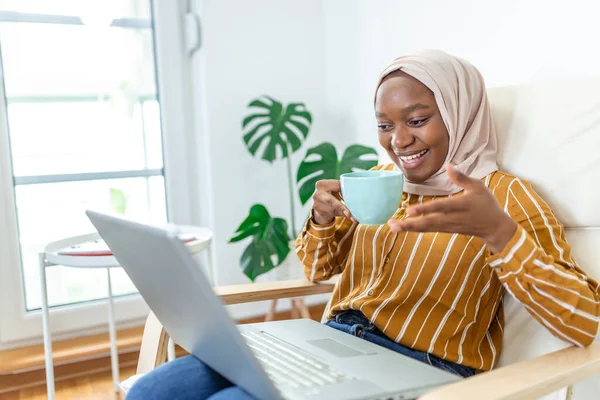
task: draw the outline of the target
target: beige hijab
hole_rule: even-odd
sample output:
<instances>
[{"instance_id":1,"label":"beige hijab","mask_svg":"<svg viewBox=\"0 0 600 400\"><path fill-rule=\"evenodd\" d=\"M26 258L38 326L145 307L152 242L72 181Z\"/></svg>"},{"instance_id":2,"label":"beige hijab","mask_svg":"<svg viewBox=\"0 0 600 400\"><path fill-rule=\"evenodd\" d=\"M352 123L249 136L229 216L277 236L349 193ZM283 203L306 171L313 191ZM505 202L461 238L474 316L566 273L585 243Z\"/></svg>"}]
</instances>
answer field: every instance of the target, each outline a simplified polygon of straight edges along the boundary
<instances>
[{"instance_id":1,"label":"beige hijab","mask_svg":"<svg viewBox=\"0 0 600 400\"><path fill-rule=\"evenodd\" d=\"M385 68L378 81L377 89L385 77L391 73L400 70L410 75L424 84L432 91L449 135L449 149L443 167L421 185L405 181L404 192L420 195L447 195L462 191L460 187L451 182L445 170L445 165L452 162L459 171L473 178L481 179L498 169L496 161L497 145L496 135L485 88L484 80L478 70L466 61L437 50L429 50L417 54L398 58Z\"/></svg>"}]
</instances>

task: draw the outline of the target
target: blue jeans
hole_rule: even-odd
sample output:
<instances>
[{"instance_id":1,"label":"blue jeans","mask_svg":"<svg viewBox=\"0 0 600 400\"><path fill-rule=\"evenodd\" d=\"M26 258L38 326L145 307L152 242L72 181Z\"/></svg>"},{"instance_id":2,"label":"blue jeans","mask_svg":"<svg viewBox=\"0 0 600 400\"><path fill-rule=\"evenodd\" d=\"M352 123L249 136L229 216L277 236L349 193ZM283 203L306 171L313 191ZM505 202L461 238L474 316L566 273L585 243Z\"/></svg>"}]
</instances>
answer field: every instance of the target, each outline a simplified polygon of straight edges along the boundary
<instances>
[{"instance_id":1,"label":"blue jeans","mask_svg":"<svg viewBox=\"0 0 600 400\"><path fill-rule=\"evenodd\" d=\"M133 386L127 395L126 400L199 400L203 399L216 400L253 400L254 398L203 363L203 362L193 356L185 356L162 365L138 380Z\"/></svg>"},{"instance_id":2,"label":"blue jeans","mask_svg":"<svg viewBox=\"0 0 600 400\"><path fill-rule=\"evenodd\" d=\"M127 400L169 400L173 399L184 400L250 400L255 399L243 390L235 385L193 356L187 356L172 361L157 368L140 379L132 388L127 396ZM351 310L337 314L335 319L327 322L328 326L364 339L417 360L458 375L465 377L474 375L476 371L472 368L453 363L424 352L413 350L390 340L361 313L357 311Z\"/></svg>"},{"instance_id":3,"label":"blue jeans","mask_svg":"<svg viewBox=\"0 0 600 400\"><path fill-rule=\"evenodd\" d=\"M341 331L348 333L389 349L396 352L454 374L464 377L469 377L477 373L475 369L448 361L426 352L417 351L397 343L391 340L359 311L349 310L337 314L333 320L329 320L326 325Z\"/></svg>"}]
</instances>

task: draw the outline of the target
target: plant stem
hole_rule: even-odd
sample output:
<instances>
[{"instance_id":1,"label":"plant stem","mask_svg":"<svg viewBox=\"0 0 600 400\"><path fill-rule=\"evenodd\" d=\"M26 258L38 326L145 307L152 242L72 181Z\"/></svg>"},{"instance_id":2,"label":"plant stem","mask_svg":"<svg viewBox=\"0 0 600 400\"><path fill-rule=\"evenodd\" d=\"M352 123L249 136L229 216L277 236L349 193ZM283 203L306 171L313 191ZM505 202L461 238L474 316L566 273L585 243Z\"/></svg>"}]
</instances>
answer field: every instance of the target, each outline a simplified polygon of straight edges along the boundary
<instances>
[{"instance_id":1,"label":"plant stem","mask_svg":"<svg viewBox=\"0 0 600 400\"><path fill-rule=\"evenodd\" d=\"M288 144L288 152L287 163L289 191L290 201L291 223L291 235L292 239L295 239L297 234L296 232L295 217L294 194L292 175L291 157L292 153Z\"/></svg>"}]
</instances>

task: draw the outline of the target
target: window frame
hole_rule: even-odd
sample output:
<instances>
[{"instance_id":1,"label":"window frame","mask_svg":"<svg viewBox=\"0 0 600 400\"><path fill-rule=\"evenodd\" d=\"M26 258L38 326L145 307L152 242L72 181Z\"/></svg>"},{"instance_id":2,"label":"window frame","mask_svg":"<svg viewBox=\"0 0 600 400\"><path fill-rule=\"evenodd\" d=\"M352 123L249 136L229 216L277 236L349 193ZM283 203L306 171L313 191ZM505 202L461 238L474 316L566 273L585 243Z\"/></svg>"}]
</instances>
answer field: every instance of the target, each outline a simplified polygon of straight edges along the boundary
<instances>
[{"instance_id":1,"label":"window frame","mask_svg":"<svg viewBox=\"0 0 600 400\"><path fill-rule=\"evenodd\" d=\"M4 82L4 73L0 62L0 349L16 347L41 342L42 332L41 314L40 310L26 311L18 231L14 184L35 183L42 181L72 181L123 177L164 175L167 215L170 222L190 225L199 224L199 209L200 199L195 167L194 109L192 87L192 73L190 57L185 48L184 16L186 11L183 1L151 0L153 21L137 18L122 18L113 20L112 26L152 29L158 104L159 102L163 152L163 169L56 175L41 177L13 177L10 149L10 140ZM51 308L50 327L54 339L68 338L105 330L108 319L106 300L97 300L71 305ZM115 298L115 318L119 328L142 324L150 310L139 295L128 295ZM49 15L0 11L0 22L28 22L83 25L80 17Z\"/></svg>"}]
</instances>

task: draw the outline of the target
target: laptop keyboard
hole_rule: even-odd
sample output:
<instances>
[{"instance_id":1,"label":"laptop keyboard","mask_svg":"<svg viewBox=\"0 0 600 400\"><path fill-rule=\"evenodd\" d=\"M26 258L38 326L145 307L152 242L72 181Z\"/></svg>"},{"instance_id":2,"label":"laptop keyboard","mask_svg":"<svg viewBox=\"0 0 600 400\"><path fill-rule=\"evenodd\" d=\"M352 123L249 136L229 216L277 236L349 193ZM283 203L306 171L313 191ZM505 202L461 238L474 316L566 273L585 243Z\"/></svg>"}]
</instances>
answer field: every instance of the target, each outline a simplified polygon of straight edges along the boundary
<instances>
[{"instance_id":1,"label":"laptop keyboard","mask_svg":"<svg viewBox=\"0 0 600 400\"><path fill-rule=\"evenodd\" d=\"M343 382L355 378L336 369L303 352L298 351L295 347L264 332L241 332L247 344L264 368L267 374L276 386L281 387L304 388L321 386Z\"/></svg>"}]
</instances>

